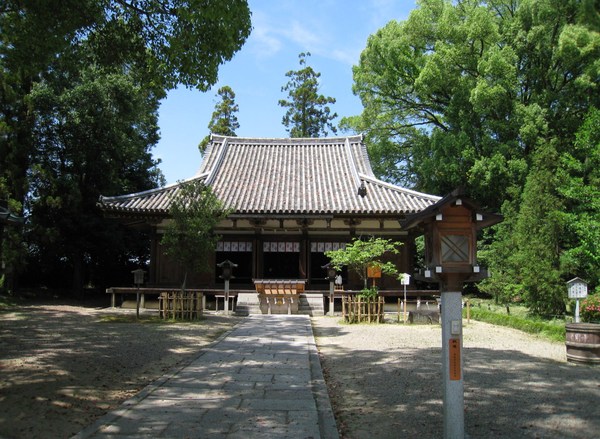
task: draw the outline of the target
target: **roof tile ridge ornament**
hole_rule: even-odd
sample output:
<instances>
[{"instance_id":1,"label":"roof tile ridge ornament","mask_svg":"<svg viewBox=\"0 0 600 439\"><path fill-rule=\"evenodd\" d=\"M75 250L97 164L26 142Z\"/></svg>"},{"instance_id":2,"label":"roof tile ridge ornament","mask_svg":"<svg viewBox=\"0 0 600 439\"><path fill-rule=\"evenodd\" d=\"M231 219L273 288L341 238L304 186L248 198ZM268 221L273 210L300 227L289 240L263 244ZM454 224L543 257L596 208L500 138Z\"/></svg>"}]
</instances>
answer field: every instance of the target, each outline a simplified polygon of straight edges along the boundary
<instances>
[{"instance_id":1,"label":"roof tile ridge ornament","mask_svg":"<svg viewBox=\"0 0 600 439\"><path fill-rule=\"evenodd\" d=\"M228 149L228 143L229 137L223 135L223 140L221 145L222 145L214 164L213 164L212 168L209 172L205 182L206 186L210 186L216 177L218 171L221 166L225 156Z\"/></svg>"}]
</instances>

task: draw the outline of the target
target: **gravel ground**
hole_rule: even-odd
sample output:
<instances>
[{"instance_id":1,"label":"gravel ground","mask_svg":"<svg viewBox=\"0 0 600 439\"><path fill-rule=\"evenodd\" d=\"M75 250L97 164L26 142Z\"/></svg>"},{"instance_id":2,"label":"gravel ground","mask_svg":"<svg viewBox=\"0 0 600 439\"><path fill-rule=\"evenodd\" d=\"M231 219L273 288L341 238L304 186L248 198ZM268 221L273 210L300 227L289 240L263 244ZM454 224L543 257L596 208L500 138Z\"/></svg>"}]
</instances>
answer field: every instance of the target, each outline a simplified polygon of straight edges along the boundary
<instances>
[{"instance_id":1,"label":"gravel ground","mask_svg":"<svg viewBox=\"0 0 600 439\"><path fill-rule=\"evenodd\" d=\"M464 327L464 351L465 430L469 438L600 438L600 367L567 364L564 343L554 343L514 330L473 321ZM441 357L441 327L437 325L344 325L336 318L313 318L314 331L339 430L343 438L396 438L400 437L439 438L443 436Z\"/></svg>"},{"instance_id":2,"label":"gravel ground","mask_svg":"<svg viewBox=\"0 0 600 439\"><path fill-rule=\"evenodd\" d=\"M240 319L210 314L199 324L106 323L101 321L104 316L126 314L130 311L53 303L21 306L0 312L0 438L67 438L117 406L170 369L195 358L201 348L234 325ZM339 428L343 438L391 438L404 437L437 438L442 437L441 340L440 326L364 325L342 325L337 318L313 318L314 330ZM514 330L473 322L464 329L466 431L471 438L505 437L574 438L600 438L600 368L566 364L564 344L547 342Z\"/></svg>"}]
</instances>

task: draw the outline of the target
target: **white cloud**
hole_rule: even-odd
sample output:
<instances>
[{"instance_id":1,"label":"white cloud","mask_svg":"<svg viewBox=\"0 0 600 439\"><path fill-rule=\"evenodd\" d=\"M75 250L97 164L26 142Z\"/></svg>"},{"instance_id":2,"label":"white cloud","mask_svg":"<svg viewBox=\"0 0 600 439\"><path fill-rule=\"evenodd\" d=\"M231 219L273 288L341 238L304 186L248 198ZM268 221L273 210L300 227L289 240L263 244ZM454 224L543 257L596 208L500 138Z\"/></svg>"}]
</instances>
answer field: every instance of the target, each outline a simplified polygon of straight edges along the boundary
<instances>
[{"instance_id":1,"label":"white cloud","mask_svg":"<svg viewBox=\"0 0 600 439\"><path fill-rule=\"evenodd\" d=\"M359 57L363 47L360 48L356 47L351 49L333 49L329 55L330 58L348 65L354 65L358 64Z\"/></svg>"},{"instance_id":2,"label":"white cloud","mask_svg":"<svg viewBox=\"0 0 600 439\"><path fill-rule=\"evenodd\" d=\"M320 50L326 38L322 34L320 35L316 32L314 26L308 27L306 23L301 23L297 20L293 20L288 28L282 28L282 32L288 39L309 51L312 50L316 52Z\"/></svg>"},{"instance_id":3,"label":"white cloud","mask_svg":"<svg viewBox=\"0 0 600 439\"><path fill-rule=\"evenodd\" d=\"M253 29L247 44L256 55L261 58L271 57L279 52L283 46L281 39L281 35L269 24L267 16L261 12L258 11L253 13L252 19Z\"/></svg>"}]
</instances>

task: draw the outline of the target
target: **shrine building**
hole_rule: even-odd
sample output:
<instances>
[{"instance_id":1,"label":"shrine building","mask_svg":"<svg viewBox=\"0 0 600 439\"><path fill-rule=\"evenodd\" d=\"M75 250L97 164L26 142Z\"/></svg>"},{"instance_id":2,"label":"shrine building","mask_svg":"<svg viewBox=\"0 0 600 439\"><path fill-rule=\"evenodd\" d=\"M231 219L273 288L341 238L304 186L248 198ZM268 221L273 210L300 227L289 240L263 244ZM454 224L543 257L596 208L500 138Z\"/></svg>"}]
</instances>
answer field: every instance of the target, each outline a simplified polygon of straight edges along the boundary
<instances>
[{"instance_id":1,"label":"shrine building","mask_svg":"<svg viewBox=\"0 0 600 439\"><path fill-rule=\"evenodd\" d=\"M324 253L344 246L354 238L376 236L402 242L400 253L391 259L401 272L413 273L414 240L401 225L408 215L420 212L439 201L440 197L418 192L387 183L374 176L362 136L319 138L249 138L222 136L213 134L197 174L187 181L199 180L211 187L213 192L231 211L226 220L222 221L215 232L222 237L211 259L211 272L188 275L188 287L213 291L224 288L217 263L228 260L237 264L230 284L233 292L254 291L256 279L297 279L305 282L305 293L321 298L329 286L323 266L329 262ZM180 286L183 276L182 268L165 254L160 242L169 218L170 202L177 193L181 182L164 187L127 195L100 197L99 204L106 216L117 218L126 225L146 227L151 236L151 257L145 285L159 288ZM400 280L385 276L376 282L382 292L400 290ZM342 275L345 290L362 289L362 283L358 277L344 271Z\"/></svg>"}]
</instances>

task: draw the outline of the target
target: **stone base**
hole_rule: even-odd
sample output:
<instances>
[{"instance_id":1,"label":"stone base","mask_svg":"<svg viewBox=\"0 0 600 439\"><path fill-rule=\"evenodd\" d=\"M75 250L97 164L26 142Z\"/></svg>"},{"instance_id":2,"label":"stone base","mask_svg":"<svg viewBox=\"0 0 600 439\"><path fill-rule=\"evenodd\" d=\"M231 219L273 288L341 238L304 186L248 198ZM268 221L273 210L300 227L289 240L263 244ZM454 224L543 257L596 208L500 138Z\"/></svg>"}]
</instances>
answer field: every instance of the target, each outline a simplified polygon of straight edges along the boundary
<instances>
[{"instance_id":1,"label":"stone base","mask_svg":"<svg viewBox=\"0 0 600 439\"><path fill-rule=\"evenodd\" d=\"M299 307L298 313L313 316L320 316L324 315L324 298L323 294L313 293L300 294Z\"/></svg>"},{"instance_id":2,"label":"stone base","mask_svg":"<svg viewBox=\"0 0 600 439\"><path fill-rule=\"evenodd\" d=\"M258 299L258 294L255 292L249 292L247 293L239 292L237 296L236 309L235 314L245 316L255 314L261 314L260 307L260 303Z\"/></svg>"}]
</instances>

